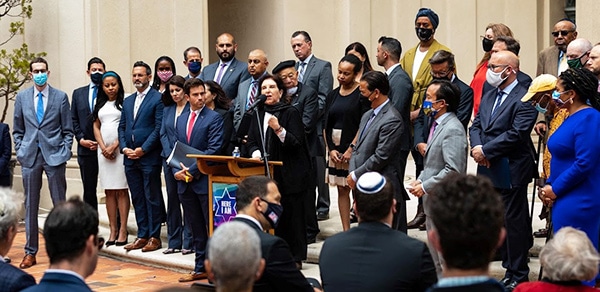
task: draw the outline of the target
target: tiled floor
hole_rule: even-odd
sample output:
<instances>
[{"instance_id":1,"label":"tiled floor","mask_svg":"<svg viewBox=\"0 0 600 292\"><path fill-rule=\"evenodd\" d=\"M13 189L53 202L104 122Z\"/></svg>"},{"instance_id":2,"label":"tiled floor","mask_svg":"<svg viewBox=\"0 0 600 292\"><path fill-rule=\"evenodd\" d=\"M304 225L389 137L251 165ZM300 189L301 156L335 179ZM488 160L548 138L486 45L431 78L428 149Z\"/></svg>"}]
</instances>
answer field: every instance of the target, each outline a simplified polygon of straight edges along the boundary
<instances>
[{"instance_id":1,"label":"tiled floor","mask_svg":"<svg viewBox=\"0 0 600 292\"><path fill-rule=\"evenodd\" d=\"M178 272L126 262L100 256L96 270L91 276L86 279L87 284L95 291L154 291L168 287L189 287L191 283L178 283L177 279L183 275ZM33 275L37 282L42 278L44 271L49 267L49 261L45 249L45 241L40 233L40 246L39 251L36 257L38 263L25 271ZM24 225L20 224L19 230L12 247L8 254L12 261L12 265L18 266L23 256L23 248L25 244L25 232Z\"/></svg>"}]
</instances>

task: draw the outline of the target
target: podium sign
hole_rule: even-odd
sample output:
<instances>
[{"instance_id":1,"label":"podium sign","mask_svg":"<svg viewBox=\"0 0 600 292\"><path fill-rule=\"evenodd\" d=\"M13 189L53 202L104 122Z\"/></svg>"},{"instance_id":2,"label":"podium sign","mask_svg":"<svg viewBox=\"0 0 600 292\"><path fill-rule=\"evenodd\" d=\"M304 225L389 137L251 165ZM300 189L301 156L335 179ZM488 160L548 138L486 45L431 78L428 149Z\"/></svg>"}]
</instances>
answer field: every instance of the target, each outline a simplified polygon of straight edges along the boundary
<instances>
[{"instance_id":1,"label":"podium sign","mask_svg":"<svg viewBox=\"0 0 600 292\"><path fill-rule=\"evenodd\" d=\"M222 224L231 221L237 214L235 207L236 201L236 193L238 188L237 184L214 183L213 181L212 186L213 193L212 194L213 202L212 207L214 219L213 228L216 228Z\"/></svg>"}]
</instances>

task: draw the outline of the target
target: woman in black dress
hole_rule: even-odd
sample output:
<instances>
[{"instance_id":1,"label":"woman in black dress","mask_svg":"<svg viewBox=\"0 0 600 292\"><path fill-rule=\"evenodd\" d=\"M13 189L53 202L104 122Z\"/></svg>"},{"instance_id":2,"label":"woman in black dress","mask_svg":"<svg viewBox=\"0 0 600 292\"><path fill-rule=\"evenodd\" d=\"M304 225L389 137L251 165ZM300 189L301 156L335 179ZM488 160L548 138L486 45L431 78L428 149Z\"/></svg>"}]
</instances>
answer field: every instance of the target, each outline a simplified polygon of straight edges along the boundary
<instances>
[{"instance_id":1,"label":"woman in black dress","mask_svg":"<svg viewBox=\"0 0 600 292\"><path fill-rule=\"evenodd\" d=\"M325 137L329 154L328 172L329 172L328 180L329 184L337 186L338 192L338 204L342 225L344 231L350 229L350 189L347 184L346 179L348 172L349 162L352 151L350 146L355 138L359 125L362 114L369 109L368 99L362 98L359 91L359 83L355 80L362 67L362 61L352 54L348 54L341 59L338 65L338 71L337 78L340 85L339 87L330 92L326 100L325 133Z\"/></svg>"},{"instance_id":2,"label":"woman in black dress","mask_svg":"<svg viewBox=\"0 0 600 292\"><path fill-rule=\"evenodd\" d=\"M295 108L284 103L281 99L285 91L284 84L278 76L265 75L259 81L260 92L267 97L263 107L258 108L261 132L257 121L254 117L249 130L247 145L252 158L260 159L262 152L261 136L264 132L264 139L269 161L283 161L283 166L275 167L273 178L277 183L281 196L281 204L283 208L283 213L275 230L275 235L281 237L288 243L295 261L300 266L302 260L306 260L307 246L304 201L307 190L311 165L304 133L304 128L299 111Z\"/></svg>"},{"instance_id":3,"label":"woman in black dress","mask_svg":"<svg viewBox=\"0 0 600 292\"><path fill-rule=\"evenodd\" d=\"M221 86L216 82L208 79L205 83L206 94L205 95L205 105L212 110L213 110L220 114L223 119L223 141L220 153L222 155L231 155L234 148L233 140L234 142L233 120L232 101L225 93Z\"/></svg>"}]
</instances>

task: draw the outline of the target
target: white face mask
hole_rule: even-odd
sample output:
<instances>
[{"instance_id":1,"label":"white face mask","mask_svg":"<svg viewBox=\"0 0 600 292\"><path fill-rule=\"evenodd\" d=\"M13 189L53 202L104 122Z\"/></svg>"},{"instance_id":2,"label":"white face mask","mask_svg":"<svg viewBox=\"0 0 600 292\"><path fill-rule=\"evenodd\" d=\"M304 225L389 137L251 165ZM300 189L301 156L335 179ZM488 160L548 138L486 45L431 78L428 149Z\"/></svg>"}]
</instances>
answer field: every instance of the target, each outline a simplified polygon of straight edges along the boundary
<instances>
[{"instance_id":1,"label":"white face mask","mask_svg":"<svg viewBox=\"0 0 600 292\"><path fill-rule=\"evenodd\" d=\"M493 87L497 87L501 85L508 77L508 75L503 78L501 77L502 73L509 67L506 67L505 69L498 73L494 72L491 68L487 70L486 77L486 81Z\"/></svg>"}]
</instances>

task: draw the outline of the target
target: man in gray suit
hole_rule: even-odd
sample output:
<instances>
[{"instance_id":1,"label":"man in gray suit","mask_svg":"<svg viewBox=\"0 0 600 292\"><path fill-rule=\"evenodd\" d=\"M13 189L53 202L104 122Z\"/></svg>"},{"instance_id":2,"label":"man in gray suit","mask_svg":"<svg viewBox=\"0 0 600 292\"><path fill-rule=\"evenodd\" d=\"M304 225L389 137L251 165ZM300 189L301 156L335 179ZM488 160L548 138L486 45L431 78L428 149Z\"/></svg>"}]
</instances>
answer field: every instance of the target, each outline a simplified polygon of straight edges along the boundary
<instances>
[{"instance_id":1,"label":"man in gray suit","mask_svg":"<svg viewBox=\"0 0 600 292\"><path fill-rule=\"evenodd\" d=\"M30 76L34 82L34 86L21 91L17 94L14 111L13 134L17 159L21 165L24 190L26 211L25 217L26 225L26 236L25 255L20 265L22 269L28 268L36 264L36 255L38 251L38 212L42 182L42 172L46 173L52 201L54 205L65 200L67 186L65 177L66 163L71 157L71 149L73 138L72 120L68 98L66 93L48 85L47 80L49 73L47 61L42 58L37 58L30 62Z\"/></svg>"},{"instance_id":2,"label":"man in gray suit","mask_svg":"<svg viewBox=\"0 0 600 292\"><path fill-rule=\"evenodd\" d=\"M249 53L247 70L251 77L240 83L238 90L238 94L234 102L234 129L238 132L238 136L242 135L247 135L247 127L240 134L239 129L245 113L248 108L260 94L260 88L258 88L258 82L261 77L267 73L266 69L267 69L269 63L265 52L259 49L255 49Z\"/></svg>"},{"instance_id":3,"label":"man in gray suit","mask_svg":"<svg viewBox=\"0 0 600 292\"><path fill-rule=\"evenodd\" d=\"M238 46L231 34L227 33L223 33L216 39L216 52L219 57L219 61L208 65L200 74L199 78L204 81L208 80L212 80L220 84L228 98L233 99L237 96L239 84L250 77L248 72L244 63L235 58Z\"/></svg>"},{"instance_id":4,"label":"man in gray suit","mask_svg":"<svg viewBox=\"0 0 600 292\"><path fill-rule=\"evenodd\" d=\"M319 59L312 54L312 41L310 35L305 31L297 31L292 34L291 41L291 45L294 53L298 60L296 67L298 71L298 81L317 91L318 95L318 106L319 110L317 118L317 126L316 131L318 135L320 147L323 154L325 148L322 133L324 125L323 114L325 109L326 97L333 88L333 76L330 62ZM316 160L317 182L318 191L317 214L317 219L324 220L329 218L329 207L330 203L329 194L329 188L325 181L325 156L318 156Z\"/></svg>"},{"instance_id":5,"label":"man in gray suit","mask_svg":"<svg viewBox=\"0 0 600 292\"><path fill-rule=\"evenodd\" d=\"M434 79L426 89L426 97L422 108L429 118L430 123L428 137L425 143L420 143L417 148L423 157L424 167L417 180L411 183L410 192L417 197L423 197L424 205L427 205L427 197L435 185L450 173L455 172L462 173L466 172L468 150L466 132L456 114L460 96L460 90L448 80ZM428 244L439 277L442 271L441 259L433 246ZM431 220L426 220L427 231L432 229Z\"/></svg>"},{"instance_id":6,"label":"man in gray suit","mask_svg":"<svg viewBox=\"0 0 600 292\"><path fill-rule=\"evenodd\" d=\"M406 208L404 192L400 192L403 179L399 178L398 169L400 148L399 146L403 130L403 124L402 117L393 106L388 97L390 89L389 82L383 72L371 71L362 76L359 89L361 94L371 102L371 109L364 114L360 123L356 145L350 144L353 149L349 167L350 172L347 178L348 185L354 190L357 179L363 174L370 171L376 171L389 178L393 186L396 199L396 213L394 213L392 228L399 230L406 233Z\"/></svg>"}]
</instances>

